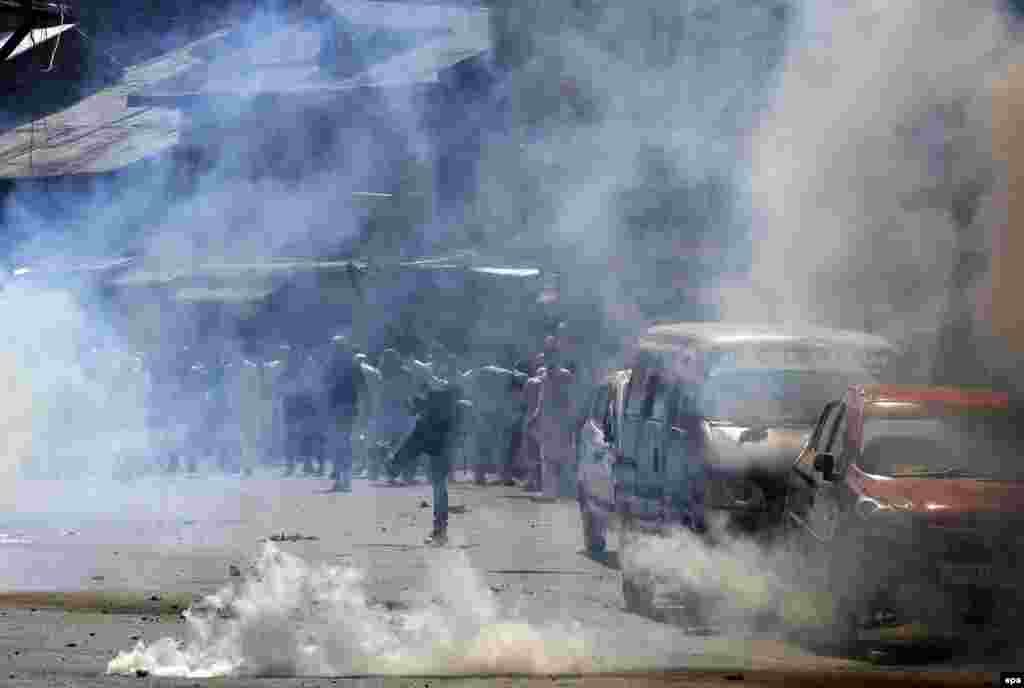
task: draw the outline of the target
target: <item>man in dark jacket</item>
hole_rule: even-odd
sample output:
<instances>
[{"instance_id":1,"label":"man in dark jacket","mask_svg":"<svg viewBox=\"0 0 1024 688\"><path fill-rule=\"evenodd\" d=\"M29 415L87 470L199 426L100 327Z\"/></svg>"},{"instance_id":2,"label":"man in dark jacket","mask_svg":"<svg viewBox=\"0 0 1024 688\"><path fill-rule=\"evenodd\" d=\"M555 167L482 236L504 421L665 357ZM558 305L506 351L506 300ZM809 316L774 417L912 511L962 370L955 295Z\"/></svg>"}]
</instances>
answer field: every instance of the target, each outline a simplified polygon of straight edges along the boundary
<instances>
[{"instance_id":1,"label":"man in dark jacket","mask_svg":"<svg viewBox=\"0 0 1024 688\"><path fill-rule=\"evenodd\" d=\"M327 405L328 409L327 430L328 453L331 457L333 466L331 476L334 481L334 491L351 492L352 458L352 448L351 435L360 411L360 404L365 403L368 391L363 372L352 348L344 337L334 337L335 348L332 353L327 372Z\"/></svg>"},{"instance_id":2,"label":"man in dark jacket","mask_svg":"<svg viewBox=\"0 0 1024 688\"><path fill-rule=\"evenodd\" d=\"M301 350L291 350L284 374L286 379L283 414L286 428L286 477L293 474L298 460L302 459L304 475L314 475L318 472L314 467L314 459L320 464L320 473L323 468L322 408L318 398L319 384L315 363L309 352Z\"/></svg>"},{"instance_id":3,"label":"man in dark jacket","mask_svg":"<svg viewBox=\"0 0 1024 688\"><path fill-rule=\"evenodd\" d=\"M427 544L444 545L447 541L448 509L448 483L463 418L462 391L456 383L458 375L454 357L446 357L438 371L439 375L427 391L415 400L415 407L418 412L415 428L392 459L391 474L397 475L422 454L429 455L429 477L433 488L434 506L434 520L432 533Z\"/></svg>"}]
</instances>

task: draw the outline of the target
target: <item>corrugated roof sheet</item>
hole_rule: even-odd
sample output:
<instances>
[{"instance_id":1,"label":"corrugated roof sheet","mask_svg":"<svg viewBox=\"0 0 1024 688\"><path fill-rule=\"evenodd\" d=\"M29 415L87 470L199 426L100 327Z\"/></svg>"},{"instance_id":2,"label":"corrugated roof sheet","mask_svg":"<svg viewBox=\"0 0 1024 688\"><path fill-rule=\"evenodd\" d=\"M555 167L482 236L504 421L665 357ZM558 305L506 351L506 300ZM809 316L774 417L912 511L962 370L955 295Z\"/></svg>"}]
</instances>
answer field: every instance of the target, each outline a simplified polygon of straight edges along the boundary
<instances>
[{"instance_id":1,"label":"corrugated roof sheet","mask_svg":"<svg viewBox=\"0 0 1024 688\"><path fill-rule=\"evenodd\" d=\"M46 27L35 29L29 32L14 49L6 59L11 60L15 58L19 55L35 47L41 47L57 37L61 34L75 26L69 23L51 27ZM0 45L4 45L9 38L13 35L13 32L0 32Z\"/></svg>"},{"instance_id":2,"label":"corrugated roof sheet","mask_svg":"<svg viewBox=\"0 0 1024 688\"><path fill-rule=\"evenodd\" d=\"M408 29L445 28L444 32L406 52L392 56L349 79L326 78L320 70L314 49L315 31L296 25L266 35L253 52L233 46L226 32L218 32L154 60L128 69L121 81L88 97L66 109L0 133L0 178L52 176L113 171L165 151L179 142L180 118L173 108L178 100L222 96L238 97L256 93L289 95L372 87L417 85L436 81L439 71L489 49L489 29L485 10L463 8L331 1L341 16L352 23ZM136 96L159 96L146 101Z\"/></svg>"}]
</instances>

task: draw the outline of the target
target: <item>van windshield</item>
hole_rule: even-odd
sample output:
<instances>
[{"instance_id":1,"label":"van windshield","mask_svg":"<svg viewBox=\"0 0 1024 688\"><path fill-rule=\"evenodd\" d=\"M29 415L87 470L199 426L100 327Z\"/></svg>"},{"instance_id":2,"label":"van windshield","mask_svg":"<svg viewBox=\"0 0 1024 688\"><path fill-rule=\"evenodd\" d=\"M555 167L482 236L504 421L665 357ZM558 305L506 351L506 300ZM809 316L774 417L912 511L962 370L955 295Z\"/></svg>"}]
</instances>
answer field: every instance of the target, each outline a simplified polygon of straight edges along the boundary
<instances>
[{"instance_id":1,"label":"van windshield","mask_svg":"<svg viewBox=\"0 0 1024 688\"><path fill-rule=\"evenodd\" d=\"M1024 465L1021 460L1021 444L1015 419L1003 414L973 414L938 418L871 418L864 425L864 446L858 462L867 473L898 477L994 479L999 480L1024 480Z\"/></svg>"},{"instance_id":2,"label":"van windshield","mask_svg":"<svg viewBox=\"0 0 1024 688\"><path fill-rule=\"evenodd\" d=\"M840 398L850 385L865 381L863 376L829 371L785 370L737 370L717 372L709 377L702 389L700 414L708 419L749 425L814 424L825 405L836 398Z\"/></svg>"}]
</instances>

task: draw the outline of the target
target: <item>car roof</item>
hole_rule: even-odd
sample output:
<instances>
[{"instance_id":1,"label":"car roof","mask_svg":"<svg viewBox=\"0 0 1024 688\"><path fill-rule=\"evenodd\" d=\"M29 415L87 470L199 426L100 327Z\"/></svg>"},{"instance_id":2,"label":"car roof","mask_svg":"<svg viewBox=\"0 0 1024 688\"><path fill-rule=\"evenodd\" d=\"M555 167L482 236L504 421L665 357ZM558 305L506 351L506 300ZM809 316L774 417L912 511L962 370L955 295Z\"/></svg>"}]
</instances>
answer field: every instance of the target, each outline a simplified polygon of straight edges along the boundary
<instances>
[{"instance_id":1,"label":"car roof","mask_svg":"<svg viewBox=\"0 0 1024 688\"><path fill-rule=\"evenodd\" d=\"M898 414L909 406L938 406L950 408L974 408L1003 409L1008 408L1010 400L1007 394L989 389L946 386L878 384L854 386L854 391L862 396L872 415L887 415L886 411L891 410L893 414Z\"/></svg>"},{"instance_id":2,"label":"car roof","mask_svg":"<svg viewBox=\"0 0 1024 688\"><path fill-rule=\"evenodd\" d=\"M640 345L657 348L686 346L696 344L706 346L725 346L735 344L782 342L818 342L834 345L851 345L859 348L892 349L892 344L883 337L859 331L835 329L805 324L795 325L775 323L739 323L715 321L711 322L685 322L661 323L649 328L640 338Z\"/></svg>"}]
</instances>

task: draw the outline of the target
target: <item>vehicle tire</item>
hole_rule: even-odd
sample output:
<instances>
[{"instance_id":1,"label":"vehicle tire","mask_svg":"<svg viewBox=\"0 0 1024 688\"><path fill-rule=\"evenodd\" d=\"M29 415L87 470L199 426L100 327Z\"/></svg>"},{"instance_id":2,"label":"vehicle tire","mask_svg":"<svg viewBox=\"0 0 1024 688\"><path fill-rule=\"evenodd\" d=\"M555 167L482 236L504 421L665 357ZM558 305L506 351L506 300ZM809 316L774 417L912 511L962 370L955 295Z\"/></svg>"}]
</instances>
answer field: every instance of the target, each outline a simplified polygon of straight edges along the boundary
<instances>
[{"instance_id":1,"label":"vehicle tire","mask_svg":"<svg viewBox=\"0 0 1024 688\"><path fill-rule=\"evenodd\" d=\"M624 604L624 609L628 612L649 618L654 618L655 610L653 592L632 565L630 549L630 543L631 539L629 534L630 522L628 514L619 508L618 513L619 542L618 546L619 562L622 575L622 592Z\"/></svg>"},{"instance_id":2,"label":"vehicle tire","mask_svg":"<svg viewBox=\"0 0 1024 688\"><path fill-rule=\"evenodd\" d=\"M858 604L855 597L837 595L829 581L846 580L836 572L841 565L830 557L827 551L803 538L793 529L789 529L782 537L781 546L786 549L793 566L794 580L799 579L799 584L805 593L824 604L824 599L831 599L831 608L824 619L819 615L814 622L791 625L792 621L784 619L783 623L788 625L788 633L797 643L819 653L851 658L859 655L859 627Z\"/></svg>"},{"instance_id":3,"label":"vehicle tire","mask_svg":"<svg viewBox=\"0 0 1024 688\"><path fill-rule=\"evenodd\" d=\"M855 604L849 600L842 599L836 602L832 622L828 628L827 640L829 649L835 654L842 657L852 658L859 655L859 628L858 617Z\"/></svg>"},{"instance_id":4,"label":"vehicle tire","mask_svg":"<svg viewBox=\"0 0 1024 688\"><path fill-rule=\"evenodd\" d=\"M587 506L585 498L582 491L578 500L580 511L584 548L587 552L592 551L595 545L594 530L594 519Z\"/></svg>"}]
</instances>

